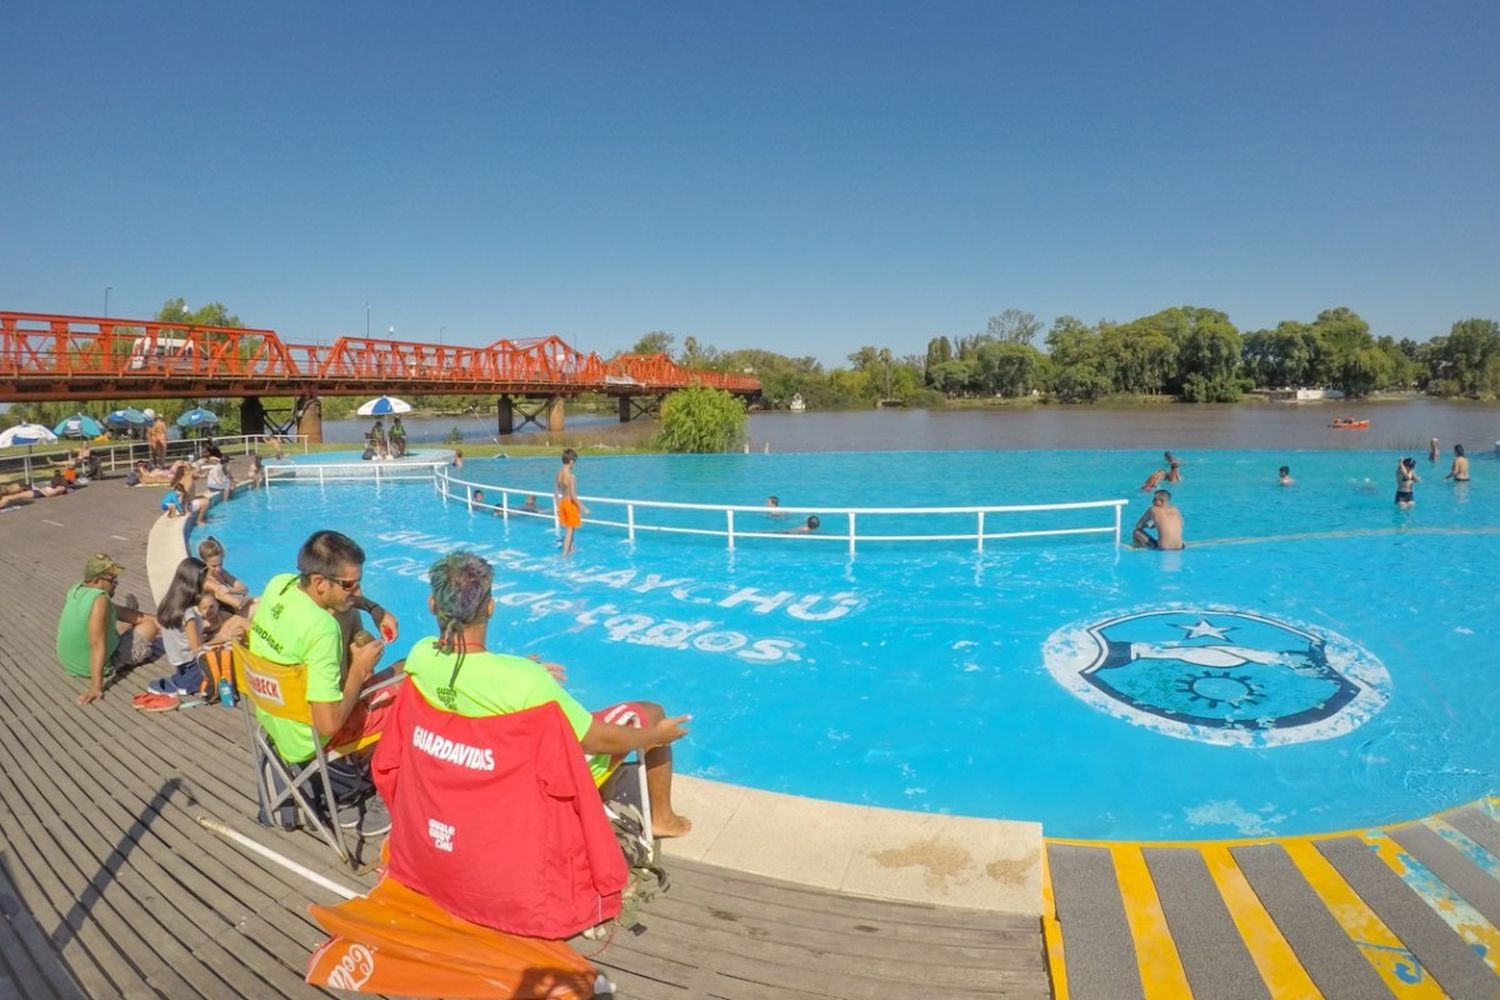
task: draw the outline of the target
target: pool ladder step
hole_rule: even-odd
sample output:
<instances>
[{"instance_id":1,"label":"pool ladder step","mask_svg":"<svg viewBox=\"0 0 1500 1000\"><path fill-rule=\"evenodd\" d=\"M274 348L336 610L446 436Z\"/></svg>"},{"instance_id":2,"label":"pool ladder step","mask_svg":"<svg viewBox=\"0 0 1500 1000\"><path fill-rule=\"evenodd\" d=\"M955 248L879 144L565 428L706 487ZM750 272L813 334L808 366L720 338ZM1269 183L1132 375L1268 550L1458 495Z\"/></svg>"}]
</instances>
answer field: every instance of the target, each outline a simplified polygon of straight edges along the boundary
<instances>
[{"instance_id":1,"label":"pool ladder step","mask_svg":"<svg viewBox=\"0 0 1500 1000\"><path fill-rule=\"evenodd\" d=\"M1387 997L1500 998L1500 798L1490 797L1450 811L1389 827L1308 836L1196 842L1148 843L1047 840L1044 926L1055 996L1063 1000L1148 1000L1189 997L1217 1000L1324 997L1353 1000Z\"/></svg>"}]
</instances>

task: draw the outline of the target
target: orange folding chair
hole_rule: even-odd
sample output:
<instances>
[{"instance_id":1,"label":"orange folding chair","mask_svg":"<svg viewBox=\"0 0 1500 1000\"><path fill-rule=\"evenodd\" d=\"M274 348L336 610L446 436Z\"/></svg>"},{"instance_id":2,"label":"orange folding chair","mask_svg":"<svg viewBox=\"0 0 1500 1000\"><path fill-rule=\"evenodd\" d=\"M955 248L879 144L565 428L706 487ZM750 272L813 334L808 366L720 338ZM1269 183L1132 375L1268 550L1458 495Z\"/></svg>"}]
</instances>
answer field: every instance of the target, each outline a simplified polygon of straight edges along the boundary
<instances>
[{"instance_id":1,"label":"orange folding chair","mask_svg":"<svg viewBox=\"0 0 1500 1000\"><path fill-rule=\"evenodd\" d=\"M379 735L366 736L351 744L326 748L313 723L307 696L307 675L305 666L277 664L251 652L242 641L233 646L236 685L245 709L259 804L268 821L287 804L295 807L298 817L310 828L347 864L353 863L341 828L318 808L312 798L319 786L330 815L337 805L328 764L370 747ZM313 758L298 768L288 764L280 755L259 720L263 715L309 727L315 751Z\"/></svg>"}]
</instances>

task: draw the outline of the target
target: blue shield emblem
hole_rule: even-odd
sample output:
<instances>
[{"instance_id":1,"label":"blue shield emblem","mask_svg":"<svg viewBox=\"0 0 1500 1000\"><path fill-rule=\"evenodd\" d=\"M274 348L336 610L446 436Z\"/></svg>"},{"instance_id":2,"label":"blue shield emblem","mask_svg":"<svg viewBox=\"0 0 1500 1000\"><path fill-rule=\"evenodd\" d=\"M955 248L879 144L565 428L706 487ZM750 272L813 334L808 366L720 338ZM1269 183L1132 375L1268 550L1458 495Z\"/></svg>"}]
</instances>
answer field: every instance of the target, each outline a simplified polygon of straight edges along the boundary
<instances>
[{"instance_id":1,"label":"blue shield emblem","mask_svg":"<svg viewBox=\"0 0 1500 1000\"><path fill-rule=\"evenodd\" d=\"M1183 608L1132 613L1055 632L1043 652L1049 671L1075 695L1112 714L1170 735L1216 743L1273 745L1327 738L1349 731L1381 709L1389 698L1390 676L1375 658L1346 639L1241 610Z\"/></svg>"}]
</instances>

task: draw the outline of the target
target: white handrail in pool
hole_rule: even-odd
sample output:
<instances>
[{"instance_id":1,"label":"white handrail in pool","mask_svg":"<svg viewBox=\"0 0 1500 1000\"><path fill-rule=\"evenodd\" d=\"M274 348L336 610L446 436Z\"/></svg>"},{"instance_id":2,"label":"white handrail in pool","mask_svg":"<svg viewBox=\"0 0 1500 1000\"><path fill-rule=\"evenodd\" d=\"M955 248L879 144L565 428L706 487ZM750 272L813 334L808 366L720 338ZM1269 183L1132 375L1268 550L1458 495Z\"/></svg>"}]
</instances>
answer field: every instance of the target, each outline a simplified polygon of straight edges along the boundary
<instances>
[{"instance_id":1,"label":"white handrail in pool","mask_svg":"<svg viewBox=\"0 0 1500 1000\"><path fill-rule=\"evenodd\" d=\"M667 534L723 536L732 550L737 539L750 538L799 539L846 542L850 553L855 553L858 541L891 542L973 540L982 552L986 541L1021 538L1099 534L1112 534L1116 547L1121 544L1122 510L1130 501L1123 499L1028 505L984 505L912 507L777 507L776 513L847 517L847 534L803 533L735 529L735 512L766 515L769 508L753 505L718 505L591 496L579 496L582 503L624 507L624 521L593 517L583 519L583 523L624 529L632 542L638 532L651 531ZM511 496L537 496L535 489L509 487L456 478L448 465L433 466L435 491L446 500L458 500L473 508L492 509L506 519L511 516L546 517L558 528L556 511L531 510L511 504ZM976 516L975 532L913 535L858 533L857 520L860 515L889 515L912 516L966 514ZM986 515L1035 513L1048 511L1099 510L1112 508L1112 525L996 532L986 531ZM725 518L725 529L639 524L636 518L637 508L721 512ZM475 489L499 495L499 503L474 502Z\"/></svg>"},{"instance_id":2,"label":"white handrail in pool","mask_svg":"<svg viewBox=\"0 0 1500 1000\"><path fill-rule=\"evenodd\" d=\"M293 484L316 483L321 486L331 483L373 481L378 487L387 482L438 481L438 473L445 467L441 463L384 462L373 461L358 463L295 463L269 462L264 464L267 505L271 503L271 487L274 483Z\"/></svg>"}]
</instances>

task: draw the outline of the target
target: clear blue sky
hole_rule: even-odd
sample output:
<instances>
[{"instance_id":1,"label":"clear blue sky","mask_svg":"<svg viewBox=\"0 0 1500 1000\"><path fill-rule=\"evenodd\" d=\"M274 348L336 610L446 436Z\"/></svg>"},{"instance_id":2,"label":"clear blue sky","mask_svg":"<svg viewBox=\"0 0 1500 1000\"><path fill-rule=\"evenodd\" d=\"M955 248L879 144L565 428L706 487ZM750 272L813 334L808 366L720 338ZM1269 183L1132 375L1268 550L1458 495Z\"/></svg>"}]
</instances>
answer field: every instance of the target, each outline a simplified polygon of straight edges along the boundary
<instances>
[{"instance_id":1,"label":"clear blue sky","mask_svg":"<svg viewBox=\"0 0 1500 1000\"><path fill-rule=\"evenodd\" d=\"M1500 3L1466 3L844 3L82 4L24 2L0 11L6 46L0 106L0 309L100 315L109 284L111 315L146 317L171 297L224 302L246 322L307 341L363 332L368 301L373 332L472 343L555 332L588 350L614 351L656 328L724 348L758 347L835 362L865 342L917 353L934 334L971 334L1003 308L1121 321L1184 302L1225 309L1243 331L1349 304L1380 334L1426 338L1471 315L1500 318Z\"/></svg>"}]
</instances>

